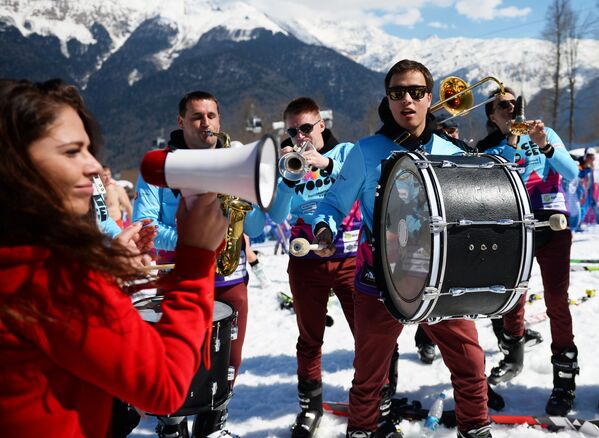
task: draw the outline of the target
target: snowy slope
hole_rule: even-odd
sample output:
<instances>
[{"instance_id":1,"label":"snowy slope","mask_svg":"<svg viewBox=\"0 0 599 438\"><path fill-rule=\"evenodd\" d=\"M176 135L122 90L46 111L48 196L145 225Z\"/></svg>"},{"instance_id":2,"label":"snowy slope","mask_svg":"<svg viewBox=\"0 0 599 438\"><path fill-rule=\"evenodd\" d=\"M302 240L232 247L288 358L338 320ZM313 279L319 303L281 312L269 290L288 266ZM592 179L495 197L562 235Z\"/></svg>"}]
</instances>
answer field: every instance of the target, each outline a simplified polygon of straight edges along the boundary
<instances>
[{"instance_id":1,"label":"snowy slope","mask_svg":"<svg viewBox=\"0 0 599 438\"><path fill-rule=\"evenodd\" d=\"M287 256L273 255L272 247L266 247L261 258L264 268L272 281L272 286L263 290L257 287L256 278L251 278L249 291L250 309L242 370L236 382L235 394L230 405L228 429L246 438L286 437L297 413L295 343L298 334L294 316L289 310L279 310L276 295L279 290L289 291L286 272ZM509 383L499 385L496 390L504 396L507 405L502 413L542 415L552 386L552 370L550 362L550 337L548 320L530 327L541 332L546 341L526 352L524 372ZM577 379L577 394L574 415L590 419L599 419L599 377L596 353L599 337L599 296L585 303L571 308L581 371ZM453 407L452 391L448 371L439 357L430 365L421 364L418 360L413 341L415 326L404 329L399 341L400 350L398 396L421 400L424 406L430 406L432 400L441 390L448 394L447 408ZM333 298L329 307L336 324L326 329L323 352L324 400L346 400L353 375L353 345L352 338L337 301ZM575 235L572 253L572 258L599 258L599 226ZM574 438L583 436L572 432L551 433L522 426L517 427L495 426L493 432L495 438L521 437ZM477 323L481 344L487 353L487 371L501 359L489 321L483 320ZM574 298L582 296L589 287L599 289L599 272L574 272L571 276L570 296ZM345 436L346 419L325 414L319 430L318 438L341 438ZM152 435L156 419L148 416L132 434L137 437ZM407 438L419 437L423 423L403 421L402 429ZM538 267L535 262L530 288L531 292L540 292L542 288ZM530 314L544 311L543 301L527 304L526 313ZM455 438L455 430L442 427L434 436L441 438Z\"/></svg>"}]
</instances>

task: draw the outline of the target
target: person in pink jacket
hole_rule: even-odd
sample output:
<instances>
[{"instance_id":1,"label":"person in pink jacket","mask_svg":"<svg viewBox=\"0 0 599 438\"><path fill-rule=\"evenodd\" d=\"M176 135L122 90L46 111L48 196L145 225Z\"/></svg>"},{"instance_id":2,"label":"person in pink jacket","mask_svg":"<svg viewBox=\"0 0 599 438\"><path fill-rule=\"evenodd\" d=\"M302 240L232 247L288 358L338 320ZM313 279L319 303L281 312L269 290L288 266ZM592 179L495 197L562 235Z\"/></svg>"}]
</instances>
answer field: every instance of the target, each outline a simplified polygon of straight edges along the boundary
<instances>
[{"instance_id":1,"label":"person in pink jacket","mask_svg":"<svg viewBox=\"0 0 599 438\"><path fill-rule=\"evenodd\" d=\"M139 258L150 245L154 233L142 230L143 222L132 228L128 238L138 246L127 247L102 235L96 224L91 204L93 176L102 171L95 157L99 141L95 124L76 89L57 80L38 83L3 79L0 83L0 151L3 157L0 164L0 225L0 425L13 437L106 437L111 435L113 398L121 399L143 410L159 414L170 414L184 403L192 377L208 353L202 346L211 338L215 252L220 246L227 225L215 196L211 194L200 196L188 210L183 202L178 215L179 239L175 270L159 284L166 292L160 321L153 325L143 321L120 285L139 274Z\"/></svg>"}]
</instances>

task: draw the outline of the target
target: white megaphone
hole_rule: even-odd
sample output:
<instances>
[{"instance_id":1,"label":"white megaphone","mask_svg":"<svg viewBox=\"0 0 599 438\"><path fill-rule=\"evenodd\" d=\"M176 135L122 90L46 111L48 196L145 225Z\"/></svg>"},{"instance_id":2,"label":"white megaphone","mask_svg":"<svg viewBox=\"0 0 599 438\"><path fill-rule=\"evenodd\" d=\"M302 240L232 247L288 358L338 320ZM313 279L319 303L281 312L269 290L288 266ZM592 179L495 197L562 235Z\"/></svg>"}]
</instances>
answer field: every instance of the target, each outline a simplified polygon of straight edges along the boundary
<instances>
[{"instance_id":1,"label":"white megaphone","mask_svg":"<svg viewBox=\"0 0 599 438\"><path fill-rule=\"evenodd\" d=\"M273 137L266 134L258 141L238 147L218 149L178 149L171 151L163 149L151 151L145 154L141 164L141 175L146 182L157 186L179 189L185 194L195 194L211 192L235 196L257 205L264 210L268 210L272 204L276 190L278 157L279 152Z\"/></svg>"}]
</instances>

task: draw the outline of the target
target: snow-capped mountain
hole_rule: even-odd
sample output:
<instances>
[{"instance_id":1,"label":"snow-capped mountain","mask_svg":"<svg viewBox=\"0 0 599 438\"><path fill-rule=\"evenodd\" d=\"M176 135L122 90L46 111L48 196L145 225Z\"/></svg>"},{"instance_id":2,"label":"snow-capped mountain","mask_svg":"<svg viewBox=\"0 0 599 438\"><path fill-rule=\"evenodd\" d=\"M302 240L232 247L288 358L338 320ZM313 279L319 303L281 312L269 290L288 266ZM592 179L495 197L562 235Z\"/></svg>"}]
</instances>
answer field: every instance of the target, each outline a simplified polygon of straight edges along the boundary
<instances>
[{"instance_id":1,"label":"snow-capped mountain","mask_svg":"<svg viewBox=\"0 0 599 438\"><path fill-rule=\"evenodd\" d=\"M376 108L383 93L382 76L397 59L408 58L424 62L438 80L455 74L472 83L491 75L527 95L529 114L544 114L543 90L550 88L548 60L549 43L535 39L442 39L408 40L396 38L367 23L327 21L314 15L308 21L299 14L275 15L275 11L260 10L248 1L162 0L6 0L0 3L0 77L24 77L38 80L59 76L81 87L105 131L112 162L127 153L128 159L118 161L118 165L137 161L139 152L146 149L150 140L174 124L173 109L183 92L199 88L209 90L218 96L227 117L228 130L243 141L249 139L242 122L258 111L266 127L280 118L281 110L289 99L302 95L313 95L322 105L335 110L335 130L343 140L354 140L377 129ZM599 40L584 40L580 42L577 90L585 99L577 99L574 143L585 143L599 138L599 128L596 123L597 99L588 98L599 85ZM481 115L473 115L463 122L464 134L476 138L483 132ZM487 92L495 84L489 83L475 91L479 95ZM558 131L566 126L565 113L559 116Z\"/></svg>"},{"instance_id":2,"label":"snow-capped mountain","mask_svg":"<svg viewBox=\"0 0 599 438\"><path fill-rule=\"evenodd\" d=\"M97 41L90 30L95 23L105 27L111 41L110 53L115 53L144 21L153 19L174 30L168 47L154 55L155 62L166 70L183 50L194 46L203 35L214 28L223 27L229 31L228 39L242 41L252 38L252 31L257 28L293 36L305 43L328 47L373 70L384 72L396 61L403 58L417 59L427 65L435 77L440 78L462 71L466 80L472 82L489 75L527 91L532 96L546 86L540 79L547 75L546 58L551 49L549 43L538 39L471 39L461 38L441 39L433 36L424 40L397 38L365 23L332 22L312 17L308 20L293 16L285 22L245 2L221 2L210 0L132 0L125 2L114 0L8 0L0 4L0 20L15 27L25 36L33 34L56 36L60 40L62 53L68 58L72 55L69 50L69 40L75 40L84 45L93 45ZM579 85L584 86L593 78L599 76L599 40L582 40L579 51L580 68Z\"/></svg>"}]
</instances>

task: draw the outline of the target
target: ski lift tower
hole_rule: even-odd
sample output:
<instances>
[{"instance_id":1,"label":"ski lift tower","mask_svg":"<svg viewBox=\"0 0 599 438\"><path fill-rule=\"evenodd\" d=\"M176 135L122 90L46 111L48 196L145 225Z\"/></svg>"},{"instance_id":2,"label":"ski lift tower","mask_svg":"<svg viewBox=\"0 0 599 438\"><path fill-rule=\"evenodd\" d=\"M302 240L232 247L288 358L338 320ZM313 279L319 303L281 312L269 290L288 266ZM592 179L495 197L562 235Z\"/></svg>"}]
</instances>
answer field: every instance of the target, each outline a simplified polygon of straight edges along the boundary
<instances>
[{"instance_id":1,"label":"ski lift tower","mask_svg":"<svg viewBox=\"0 0 599 438\"><path fill-rule=\"evenodd\" d=\"M282 135L283 137L285 127L285 123L282 121L277 121L272 123L272 128L275 134L277 144L280 144L281 140Z\"/></svg>"},{"instance_id":2,"label":"ski lift tower","mask_svg":"<svg viewBox=\"0 0 599 438\"><path fill-rule=\"evenodd\" d=\"M254 134L260 134L262 131L262 119L256 116L252 116L247 119L246 124L245 130Z\"/></svg>"},{"instance_id":3,"label":"ski lift tower","mask_svg":"<svg viewBox=\"0 0 599 438\"><path fill-rule=\"evenodd\" d=\"M332 129L333 123L333 110L329 109L325 109L327 110L322 110L320 111L320 115L321 119L325 122L325 126L328 130Z\"/></svg>"}]
</instances>

